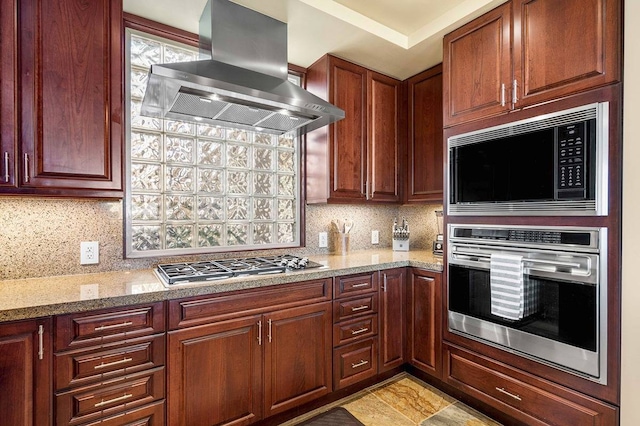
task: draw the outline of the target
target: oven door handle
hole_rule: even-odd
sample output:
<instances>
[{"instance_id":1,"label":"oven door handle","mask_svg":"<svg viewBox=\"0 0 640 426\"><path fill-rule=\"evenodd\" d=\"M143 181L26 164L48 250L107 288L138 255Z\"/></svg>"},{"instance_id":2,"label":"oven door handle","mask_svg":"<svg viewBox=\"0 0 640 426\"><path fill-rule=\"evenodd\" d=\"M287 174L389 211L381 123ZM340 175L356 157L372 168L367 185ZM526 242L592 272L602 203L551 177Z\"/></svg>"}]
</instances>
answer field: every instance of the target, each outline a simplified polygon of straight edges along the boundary
<instances>
[{"instance_id":1,"label":"oven door handle","mask_svg":"<svg viewBox=\"0 0 640 426\"><path fill-rule=\"evenodd\" d=\"M563 266L573 268L580 268L580 263L569 262L540 259L530 258L523 258L523 262L542 264L557 266ZM472 252L454 251L451 253L455 256L456 255L462 255L481 258L491 258L490 254Z\"/></svg>"}]
</instances>

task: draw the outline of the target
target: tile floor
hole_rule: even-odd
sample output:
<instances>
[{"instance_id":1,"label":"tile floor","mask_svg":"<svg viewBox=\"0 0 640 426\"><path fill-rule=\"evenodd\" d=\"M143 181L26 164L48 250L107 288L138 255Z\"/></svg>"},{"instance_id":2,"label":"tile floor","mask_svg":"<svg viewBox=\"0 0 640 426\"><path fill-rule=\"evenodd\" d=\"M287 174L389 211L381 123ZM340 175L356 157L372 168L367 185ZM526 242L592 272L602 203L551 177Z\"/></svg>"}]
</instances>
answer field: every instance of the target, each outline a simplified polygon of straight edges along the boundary
<instances>
[{"instance_id":1,"label":"tile floor","mask_svg":"<svg viewBox=\"0 0 640 426\"><path fill-rule=\"evenodd\" d=\"M402 373L386 381L366 389L348 397L286 422L281 426L293 426L333 407L340 406L345 408L366 426L499 426L500 424L436 389L406 373Z\"/></svg>"}]
</instances>

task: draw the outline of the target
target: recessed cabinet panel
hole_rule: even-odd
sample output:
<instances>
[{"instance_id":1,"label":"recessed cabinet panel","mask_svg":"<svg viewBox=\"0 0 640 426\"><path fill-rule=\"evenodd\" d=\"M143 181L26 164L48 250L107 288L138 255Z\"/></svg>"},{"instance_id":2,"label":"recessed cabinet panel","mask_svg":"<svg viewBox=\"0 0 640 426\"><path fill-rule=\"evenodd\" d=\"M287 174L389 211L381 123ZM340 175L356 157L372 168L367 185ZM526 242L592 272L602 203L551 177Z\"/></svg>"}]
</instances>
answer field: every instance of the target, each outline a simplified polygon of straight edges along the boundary
<instances>
[{"instance_id":1,"label":"recessed cabinet panel","mask_svg":"<svg viewBox=\"0 0 640 426\"><path fill-rule=\"evenodd\" d=\"M120 0L87 2L78 0L43 1L39 0L23 0L18 3L17 17L19 50L16 54L18 59L19 133L16 148L14 177L19 189L11 192L63 196L68 195L114 197L122 197L122 172L121 167L123 134L122 119L123 100L122 79L122 5ZM3 129L3 138L9 138L10 132Z\"/></svg>"},{"instance_id":2,"label":"recessed cabinet panel","mask_svg":"<svg viewBox=\"0 0 640 426\"><path fill-rule=\"evenodd\" d=\"M518 90L520 106L531 105L547 99L613 82L619 80L619 57L618 52L621 26L618 22L619 14L619 0L516 0L514 4L514 30L519 31L521 44L514 46L515 79L522 85Z\"/></svg>"},{"instance_id":3,"label":"recessed cabinet panel","mask_svg":"<svg viewBox=\"0 0 640 426\"><path fill-rule=\"evenodd\" d=\"M509 110L506 90L511 86L512 69L511 64L511 3L507 3L445 36L444 43L444 103L445 125L448 126Z\"/></svg>"},{"instance_id":4,"label":"recessed cabinet panel","mask_svg":"<svg viewBox=\"0 0 640 426\"><path fill-rule=\"evenodd\" d=\"M261 316L257 315L172 332L168 333L169 369L167 394L168 398L168 424L175 425L232 424L236 422L246 424L253 422L261 417L262 361L262 342L259 338Z\"/></svg>"},{"instance_id":5,"label":"recessed cabinet panel","mask_svg":"<svg viewBox=\"0 0 640 426\"><path fill-rule=\"evenodd\" d=\"M0 324L0 423L4 425L44 426L51 425L52 419L51 408L51 320L31 320Z\"/></svg>"},{"instance_id":6,"label":"recessed cabinet panel","mask_svg":"<svg viewBox=\"0 0 640 426\"><path fill-rule=\"evenodd\" d=\"M0 47L0 188L15 186L15 170L17 129L16 122L18 111L15 104L16 82L16 74L15 70L16 62L16 27L15 18L17 5L15 1L0 1Z\"/></svg>"},{"instance_id":7,"label":"recessed cabinet panel","mask_svg":"<svg viewBox=\"0 0 640 426\"><path fill-rule=\"evenodd\" d=\"M365 199L366 159L366 143L367 139L366 116L366 98L367 82L365 69L344 61L331 61L331 80L333 87L331 93L332 103L345 111L345 119L339 121L333 125L333 131L331 147L331 163L330 172L332 198Z\"/></svg>"},{"instance_id":8,"label":"recessed cabinet panel","mask_svg":"<svg viewBox=\"0 0 640 426\"><path fill-rule=\"evenodd\" d=\"M399 170L398 166L399 160L400 127L399 123L400 115L401 87L399 81L377 73L369 72L368 80L370 101L368 122L369 128L369 179L368 198L372 201L395 202L399 201Z\"/></svg>"},{"instance_id":9,"label":"recessed cabinet panel","mask_svg":"<svg viewBox=\"0 0 640 426\"><path fill-rule=\"evenodd\" d=\"M411 269L407 285L407 317L408 363L424 372L439 378L441 374L442 357L441 353L442 337L441 329L442 315L442 301L441 274L418 269Z\"/></svg>"},{"instance_id":10,"label":"recessed cabinet panel","mask_svg":"<svg viewBox=\"0 0 640 426\"><path fill-rule=\"evenodd\" d=\"M408 108L409 120L407 180L405 202L409 203L442 202L443 192L443 129L442 92L442 65L439 65L408 79Z\"/></svg>"}]
</instances>

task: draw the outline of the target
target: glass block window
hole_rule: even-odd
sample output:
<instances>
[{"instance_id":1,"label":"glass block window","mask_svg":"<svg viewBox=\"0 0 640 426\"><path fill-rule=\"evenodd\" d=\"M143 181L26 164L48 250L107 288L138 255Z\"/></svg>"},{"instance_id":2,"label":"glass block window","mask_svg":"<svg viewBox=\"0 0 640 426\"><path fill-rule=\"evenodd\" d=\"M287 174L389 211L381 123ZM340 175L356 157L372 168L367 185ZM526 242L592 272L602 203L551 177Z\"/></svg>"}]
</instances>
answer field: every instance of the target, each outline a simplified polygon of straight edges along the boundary
<instances>
[{"instance_id":1,"label":"glass block window","mask_svg":"<svg viewBox=\"0 0 640 426\"><path fill-rule=\"evenodd\" d=\"M299 246L300 224L299 152L297 140L291 135L278 136L236 129L143 117L139 114L150 64L198 60L197 49L127 30L126 92L128 105L127 142L127 165L128 187L125 206L126 214L125 228L127 257L136 257ZM290 80L299 83L299 77L292 76Z\"/></svg>"}]
</instances>

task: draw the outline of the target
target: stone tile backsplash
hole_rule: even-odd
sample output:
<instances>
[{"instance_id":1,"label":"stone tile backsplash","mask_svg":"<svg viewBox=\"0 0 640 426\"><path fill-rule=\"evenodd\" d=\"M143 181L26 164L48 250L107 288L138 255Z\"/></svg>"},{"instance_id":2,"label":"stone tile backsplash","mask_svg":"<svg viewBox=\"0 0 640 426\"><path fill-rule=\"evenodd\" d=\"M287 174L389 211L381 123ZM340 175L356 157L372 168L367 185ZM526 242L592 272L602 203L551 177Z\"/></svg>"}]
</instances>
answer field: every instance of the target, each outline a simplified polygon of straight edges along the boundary
<instances>
[{"instance_id":1,"label":"stone tile backsplash","mask_svg":"<svg viewBox=\"0 0 640 426\"><path fill-rule=\"evenodd\" d=\"M48 199L0 197L0 280L121 270L150 268L159 263L193 260L216 257L247 256L246 252L191 256L186 257L130 259L123 259L123 206L121 201ZM434 211L442 208L438 205L422 206L389 206L314 205L306 207L306 247L299 249L288 249L250 252L252 256L291 251L302 254L331 253L331 248L318 248L318 232L328 232L331 240L331 220L350 218L355 223L350 236L350 250L391 247L391 230L394 217L407 217L411 233L411 249L429 249L437 231ZM80 241L99 241L100 261L99 265L80 265ZM380 243L377 247L371 244L371 232L374 228L380 231Z\"/></svg>"}]
</instances>

